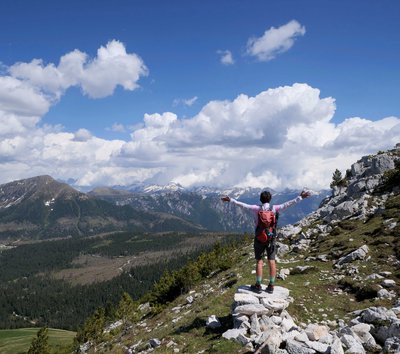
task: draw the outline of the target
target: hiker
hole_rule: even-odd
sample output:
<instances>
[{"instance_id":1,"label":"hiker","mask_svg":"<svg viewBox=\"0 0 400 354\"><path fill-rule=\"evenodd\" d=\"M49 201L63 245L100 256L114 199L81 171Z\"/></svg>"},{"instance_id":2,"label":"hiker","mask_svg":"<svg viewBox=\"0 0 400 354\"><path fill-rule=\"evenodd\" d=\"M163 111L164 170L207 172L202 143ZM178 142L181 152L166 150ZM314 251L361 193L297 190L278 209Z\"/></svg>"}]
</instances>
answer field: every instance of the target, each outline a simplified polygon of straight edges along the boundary
<instances>
[{"instance_id":1,"label":"hiker","mask_svg":"<svg viewBox=\"0 0 400 354\"><path fill-rule=\"evenodd\" d=\"M272 197L270 191L263 191L260 195L260 199L261 205L250 205L236 200L227 196L222 197L221 200L225 202L231 202L243 208L251 210L254 214L255 224L254 252L256 261L256 283L250 286L252 290L259 293L262 289L261 286L263 271L263 262L262 258L265 251L266 253L269 266L269 283L266 290L269 293L273 293L276 276L276 265L275 261L276 251L276 223L280 212L306 198L312 194L308 191L302 191L299 196L282 204L276 205L269 205ZM268 221L264 220L264 216L270 219Z\"/></svg>"}]
</instances>

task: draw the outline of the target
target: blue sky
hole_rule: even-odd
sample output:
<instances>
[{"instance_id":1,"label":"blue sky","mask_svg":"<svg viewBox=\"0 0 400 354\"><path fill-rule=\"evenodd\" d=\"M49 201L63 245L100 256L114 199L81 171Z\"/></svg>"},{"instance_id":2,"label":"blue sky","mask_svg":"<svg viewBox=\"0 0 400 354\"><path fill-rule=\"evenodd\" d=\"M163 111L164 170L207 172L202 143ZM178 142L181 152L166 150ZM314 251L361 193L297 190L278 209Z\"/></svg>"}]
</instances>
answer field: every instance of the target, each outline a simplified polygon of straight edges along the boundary
<instances>
[{"instance_id":1,"label":"blue sky","mask_svg":"<svg viewBox=\"0 0 400 354\"><path fill-rule=\"evenodd\" d=\"M45 173L64 179L72 178L82 185L178 182L187 186L199 184L228 185L263 185L277 188L296 187L306 184L320 188L328 184L334 167L346 169L353 160L377 149L390 147L399 140L400 26L400 3L396 1L222 1L39 1L3 0L0 4L0 61L1 65L0 98L0 118L3 128L0 156L2 181ZM78 50L82 74L65 70L59 65L60 58ZM304 167L299 171L290 158L301 147L302 151L296 160L302 159ZM114 59L98 61L101 46ZM118 51L126 61L121 66L115 55ZM318 145L303 141L306 135ZM28 161L26 151L34 152ZM301 112L298 120L291 116ZM248 100L237 100L243 94ZM222 109L225 119L218 116ZM216 102L216 107L209 107L211 102ZM258 136L257 125L263 133ZM272 156L266 163L264 156Z\"/></svg>"}]
</instances>

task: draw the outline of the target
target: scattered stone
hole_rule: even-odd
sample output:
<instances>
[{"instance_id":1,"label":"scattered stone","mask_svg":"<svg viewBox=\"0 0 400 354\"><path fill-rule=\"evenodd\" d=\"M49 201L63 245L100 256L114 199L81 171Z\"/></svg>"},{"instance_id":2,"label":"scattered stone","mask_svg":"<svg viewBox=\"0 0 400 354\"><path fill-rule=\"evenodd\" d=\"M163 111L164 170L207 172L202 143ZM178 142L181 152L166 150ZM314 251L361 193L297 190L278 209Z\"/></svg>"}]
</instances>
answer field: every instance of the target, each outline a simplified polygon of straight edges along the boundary
<instances>
[{"instance_id":1,"label":"scattered stone","mask_svg":"<svg viewBox=\"0 0 400 354\"><path fill-rule=\"evenodd\" d=\"M291 272L291 274L303 274L308 273L316 269L315 268L314 266L296 266Z\"/></svg>"},{"instance_id":2,"label":"scattered stone","mask_svg":"<svg viewBox=\"0 0 400 354\"><path fill-rule=\"evenodd\" d=\"M191 304L195 301L194 300L193 296L189 296L186 298L186 302L189 304Z\"/></svg>"},{"instance_id":3,"label":"scattered stone","mask_svg":"<svg viewBox=\"0 0 400 354\"><path fill-rule=\"evenodd\" d=\"M209 316L206 322L206 327L209 328L213 329L221 327L221 324L219 320L215 315L210 315L212 316Z\"/></svg>"},{"instance_id":4,"label":"scattered stone","mask_svg":"<svg viewBox=\"0 0 400 354\"><path fill-rule=\"evenodd\" d=\"M387 288L391 288L396 286L396 282L394 280L386 279L382 281L381 285Z\"/></svg>"},{"instance_id":5,"label":"scattered stone","mask_svg":"<svg viewBox=\"0 0 400 354\"><path fill-rule=\"evenodd\" d=\"M155 338L151 339L150 339L149 343L152 348L155 348L160 346L161 345L161 341L159 339Z\"/></svg>"},{"instance_id":6,"label":"scattered stone","mask_svg":"<svg viewBox=\"0 0 400 354\"><path fill-rule=\"evenodd\" d=\"M375 274L368 275L366 278L366 280L372 280L379 279L383 279L384 277L378 274L374 273Z\"/></svg>"},{"instance_id":7,"label":"scattered stone","mask_svg":"<svg viewBox=\"0 0 400 354\"><path fill-rule=\"evenodd\" d=\"M286 268L284 268L280 270L277 275L277 278L284 280L285 280L288 275L290 275L290 270Z\"/></svg>"}]
</instances>

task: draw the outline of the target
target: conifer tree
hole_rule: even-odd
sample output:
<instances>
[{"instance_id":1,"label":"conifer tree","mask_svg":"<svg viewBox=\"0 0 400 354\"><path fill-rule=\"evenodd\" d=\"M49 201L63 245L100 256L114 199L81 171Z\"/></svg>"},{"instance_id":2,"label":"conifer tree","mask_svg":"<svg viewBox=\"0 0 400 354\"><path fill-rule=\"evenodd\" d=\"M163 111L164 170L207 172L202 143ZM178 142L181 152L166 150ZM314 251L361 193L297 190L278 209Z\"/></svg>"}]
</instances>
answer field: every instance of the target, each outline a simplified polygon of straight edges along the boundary
<instances>
[{"instance_id":1,"label":"conifer tree","mask_svg":"<svg viewBox=\"0 0 400 354\"><path fill-rule=\"evenodd\" d=\"M37 333L36 337L32 339L31 345L28 351L28 354L50 354L50 348L48 344L48 328L46 327L42 327Z\"/></svg>"},{"instance_id":2,"label":"conifer tree","mask_svg":"<svg viewBox=\"0 0 400 354\"><path fill-rule=\"evenodd\" d=\"M335 188L333 187L338 186L342 185L343 180L342 173L341 174L340 170L336 169L333 174L332 179L332 181L330 185L330 188Z\"/></svg>"},{"instance_id":3,"label":"conifer tree","mask_svg":"<svg viewBox=\"0 0 400 354\"><path fill-rule=\"evenodd\" d=\"M124 325L125 325L129 322L134 321L136 320L138 316L136 312L136 308L135 303L127 292L124 292L120 301L116 312L116 316L122 320Z\"/></svg>"}]
</instances>

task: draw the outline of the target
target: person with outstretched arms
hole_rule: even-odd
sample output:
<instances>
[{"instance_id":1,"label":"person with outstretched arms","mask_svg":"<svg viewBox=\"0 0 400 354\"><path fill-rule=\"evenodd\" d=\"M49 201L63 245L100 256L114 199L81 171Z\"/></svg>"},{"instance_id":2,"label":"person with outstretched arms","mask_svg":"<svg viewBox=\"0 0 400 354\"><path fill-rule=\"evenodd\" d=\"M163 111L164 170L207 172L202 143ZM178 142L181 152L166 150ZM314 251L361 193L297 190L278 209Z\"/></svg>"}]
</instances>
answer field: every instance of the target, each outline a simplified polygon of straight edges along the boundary
<instances>
[{"instance_id":1,"label":"person with outstretched arms","mask_svg":"<svg viewBox=\"0 0 400 354\"><path fill-rule=\"evenodd\" d=\"M261 292L262 288L261 286L263 274L263 257L265 253L268 259L269 271L269 283L266 289L267 293L273 293L276 276L276 264L275 260L276 254L276 225L279 213L291 206L292 206L311 195L310 191L302 191L299 196L282 204L276 205L270 204L272 196L269 191L263 191L260 195L260 199L261 205L252 205L241 202L228 196L225 196L220 199L224 202L229 202L252 212L254 217L255 225L254 251L256 262L256 281L254 285L251 285L251 289L256 292Z\"/></svg>"}]
</instances>

